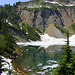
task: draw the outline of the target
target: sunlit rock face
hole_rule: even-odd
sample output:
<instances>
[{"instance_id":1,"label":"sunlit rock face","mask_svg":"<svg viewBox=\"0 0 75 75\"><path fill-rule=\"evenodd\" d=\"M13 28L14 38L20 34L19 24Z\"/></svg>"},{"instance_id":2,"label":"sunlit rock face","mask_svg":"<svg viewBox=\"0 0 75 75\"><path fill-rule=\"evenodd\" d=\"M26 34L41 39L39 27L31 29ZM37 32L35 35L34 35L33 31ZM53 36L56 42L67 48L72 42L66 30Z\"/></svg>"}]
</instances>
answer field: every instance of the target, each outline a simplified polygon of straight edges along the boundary
<instances>
[{"instance_id":1,"label":"sunlit rock face","mask_svg":"<svg viewBox=\"0 0 75 75\"><path fill-rule=\"evenodd\" d=\"M72 25L73 24L75 24L75 11L74 7L66 7L58 8L54 10L55 9L49 9L45 8L43 11L42 9L40 10L35 10L35 12L32 8L32 10L27 10L23 8L26 6L26 3L24 5L24 2L22 6L22 2L19 6L18 4L17 12L19 13L22 20L27 23L33 27L35 27L41 30L45 30L49 27L51 27L48 25L52 24L56 25L60 25L61 27L65 26L63 27L66 28L66 29ZM35 3L29 3L27 5L29 6L30 5L31 6ZM71 31L70 30L71 34L75 34L73 33L75 32ZM40 9L40 7L36 7L39 8ZM35 6L34 7L35 9Z\"/></svg>"}]
</instances>

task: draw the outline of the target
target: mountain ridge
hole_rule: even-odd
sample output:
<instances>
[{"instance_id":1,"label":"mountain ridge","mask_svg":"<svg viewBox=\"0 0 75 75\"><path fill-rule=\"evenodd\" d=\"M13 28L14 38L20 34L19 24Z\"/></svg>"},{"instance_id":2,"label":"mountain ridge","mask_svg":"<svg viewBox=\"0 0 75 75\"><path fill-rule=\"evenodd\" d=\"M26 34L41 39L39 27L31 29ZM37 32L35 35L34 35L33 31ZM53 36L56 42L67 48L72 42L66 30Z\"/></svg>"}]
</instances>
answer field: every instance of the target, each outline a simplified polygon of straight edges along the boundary
<instances>
[{"instance_id":1,"label":"mountain ridge","mask_svg":"<svg viewBox=\"0 0 75 75\"><path fill-rule=\"evenodd\" d=\"M18 11L20 14L21 19L25 22L32 26L33 27L35 27L41 30L45 30L44 29L46 30L51 22L51 24L60 25L62 27L66 28L65 29L69 28L72 24L75 24L75 17L73 16L75 16L74 12L75 13L74 9L75 11L75 7L71 8L73 7L60 7L59 9L59 7L56 9L44 8L40 7L42 8L37 8L31 9L27 8L29 9L21 9L23 10L19 9L21 11ZM71 32L71 34L75 34L73 33Z\"/></svg>"},{"instance_id":2,"label":"mountain ridge","mask_svg":"<svg viewBox=\"0 0 75 75\"><path fill-rule=\"evenodd\" d=\"M4 16L6 20L8 20L10 24L13 24L13 28L14 27L24 34L24 36L28 38L29 40L29 37L32 41L33 36L31 39L29 35L26 35L26 32L27 34L29 30L31 33L30 28L28 31L28 27L31 27L33 32L34 30L35 32L35 28L36 29L44 33L44 30L45 32L47 28L51 26L49 26L50 24L57 25L61 26L61 28L69 29L68 28L70 29L71 33L70 31L71 35L75 34L74 33L74 31L71 31L72 30L73 30L71 26L75 24L75 16L74 18L75 14L74 15L75 11L75 6L60 6L59 4L55 3L51 3L47 2L48 1L52 2L54 1L58 1L59 3L59 0L46 0L46 1L46 3L45 0L30 0L32 1L26 2L17 2L16 5L11 6L9 5L5 5L5 6L0 8L1 12L0 10L1 15L3 13L5 13L5 16ZM12 10L9 10L10 7ZM35 34L39 35L36 33L35 33ZM35 37L37 38L36 40L39 38ZM41 2L43 1L44 1L45 2ZM6 10L7 12L4 11Z\"/></svg>"}]
</instances>

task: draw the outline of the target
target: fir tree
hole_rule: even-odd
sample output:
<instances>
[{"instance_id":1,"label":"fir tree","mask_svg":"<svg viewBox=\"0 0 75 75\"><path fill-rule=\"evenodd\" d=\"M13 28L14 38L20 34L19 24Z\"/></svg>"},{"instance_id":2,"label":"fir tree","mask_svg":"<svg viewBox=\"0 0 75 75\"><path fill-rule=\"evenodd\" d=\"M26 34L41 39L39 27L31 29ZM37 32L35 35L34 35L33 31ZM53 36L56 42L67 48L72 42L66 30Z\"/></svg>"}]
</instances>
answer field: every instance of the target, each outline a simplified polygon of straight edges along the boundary
<instances>
[{"instance_id":1,"label":"fir tree","mask_svg":"<svg viewBox=\"0 0 75 75\"><path fill-rule=\"evenodd\" d=\"M75 62L73 57L72 54L72 50L70 49L69 42L69 32L68 31L66 32L67 36L67 44L64 49L65 55L64 54L64 59L59 61L58 64L60 66L56 67L57 68L53 70L53 75L75 75L75 69L74 65L75 67Z\"/></svg>"}]
</instances>

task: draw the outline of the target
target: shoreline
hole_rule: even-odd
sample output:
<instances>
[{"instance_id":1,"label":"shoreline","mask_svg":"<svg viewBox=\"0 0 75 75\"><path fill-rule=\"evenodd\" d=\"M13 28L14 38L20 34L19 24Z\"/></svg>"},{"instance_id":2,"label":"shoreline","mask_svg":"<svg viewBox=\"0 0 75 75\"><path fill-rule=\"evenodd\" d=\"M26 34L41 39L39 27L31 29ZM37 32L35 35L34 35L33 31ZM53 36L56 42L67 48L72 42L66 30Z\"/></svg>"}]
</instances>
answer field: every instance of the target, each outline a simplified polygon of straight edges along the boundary
<instances>
[{"instance_id":1,"label":"shoreline","mask_svg":"<svg viewBox=\"0 0 75 75\"><path fill-rule=\"evenodd\" d=\"M0 56L1 57L3 62L0 63L4 66L0 67L3 69L8 69L5 71L3 70L1 74L1 75L5 75L9 73L11 71L14 71L14 69L11 62L13 60L11 59L3 57L5 56ZM12 73L13 72L11 72L11 73Z\"/></svg>"},{"instance_id":2,"label":"shoreline","mask_svg":"<svg viewBox=\"0 0 75 75\"><path fill-rule=\"evenodd\" d=\"M4 56L0 56L2 59L2 61L5 61L1 63L4 64L1 69L5 69L5 68L9 70L5 71L3 70L1 74L2 75L7 75L9 72L10 70L12 75L14 74L25 75L30 75L28 73L22 70L19 69L21 68L19 68L15 65L14 65L13 61L15 60L13 59L5 58Z\"/></svg>"},{"instance_id":3,"label":"shoreline","mask_svg":"<svg viewBox=\"0 0 75 75\"><path fill-rule=\"evenodd\" d=\"M14 64L13 65L14 61L13 59L11 63L12 63L12 65L16 71L17 72L13 72L13 74L18 74L25 75L29 75L27 71L23 71L22 69L18 67Z\"/></svg>"},{"instance_id":4,"label":"shoreline","mask_svg":"<svg viewBox=\"0 0 75 75\"><path fill-rule=\"evenodd\" d=\"M34 46L38 46L42 47L47 48L50 46L57 45L66 45L68 43L66 42L67 40L68 39L60 38L51 37L47 34L43 34L45 35L40 35L41 39L41 41L36 41L24 42L26 43L22 42L18 42L16 43L17 45L26 46L30 45ZM75 37L75 35L72 35L69 39L70 43L70 46L75 46L75 41L74 43Z\"/></svg>"}]
</instances>

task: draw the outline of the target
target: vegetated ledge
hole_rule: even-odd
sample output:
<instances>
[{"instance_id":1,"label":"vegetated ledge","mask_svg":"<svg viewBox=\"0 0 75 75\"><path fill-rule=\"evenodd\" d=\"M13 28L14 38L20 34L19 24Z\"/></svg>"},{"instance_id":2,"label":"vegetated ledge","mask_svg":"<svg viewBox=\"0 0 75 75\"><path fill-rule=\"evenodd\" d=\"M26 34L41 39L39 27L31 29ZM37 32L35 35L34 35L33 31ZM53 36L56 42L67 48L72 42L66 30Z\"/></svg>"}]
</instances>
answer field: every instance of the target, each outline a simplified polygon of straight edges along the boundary
<instances>
[{"instance_id":1,"label":"vegetated ledge","mask_svg":"<svg viewBox=\"0 0 75 75\"><path fill-rule=\"evenodd\" d=\"M69 7L73 9L75 9L75 6L56 6L58 7L54 6L50 8L43 6L44 7L35 8L35 7L33 8L29 8L25 7L22 9L20 10L24 10L33 11L44 11L45 9L54 10L54 11L59 9L57 8L61 8L60 9Z\"/></svg>"},{"instance_id":2,"label":"vegetated ledge","mask_svg":"<svg viewBox=\"0 0 75 75\"><path fill-rule=\"evenodd\" d=\"M48 9L57 10L59 8L63 8L68 7L75 8L75 5L70 6L72 5L62 5L60 6L58 2L58 4L54 3L50 3L46 2L39 3L39 1L35 1L37 2L31 2L25 3L27 2L21 2L19 5L18 3L19 7L22 7L19 9L23 10L34 11L38 10L36 11L43 11L44 9ZM37 3L37 4L36 5L36 3ZM22 4L23 4L23 5L22 6Z\"/></svg>"},{"instance_id":3,"label":"vegetated ledge","mask_svg":"<svg viewBox=\"0 0 75 75\"><path fill-rule=\"evenodd\" d=\"M23 10L34 11L44 11L46 9L53 10L57 10L57 8L56 7L50 8L43 6L44 7L34 8L36 7L32 8L28 8L26 7L21 10Z\"/></svg>"},{"instance_id":4,"label":"vegetated ledge","mask_svg":"<svg viewBox=\"0 0 75 75\"><path fill-rule=\"evenodd\" d=\"M25 75L29 75L29 73L27 71L23 70L15 65L14 63L14 59L12 62L12 64L13 66L16 71L17 72L13 72L13 74L20 74Z\"/></svg>"}]
</instances>

